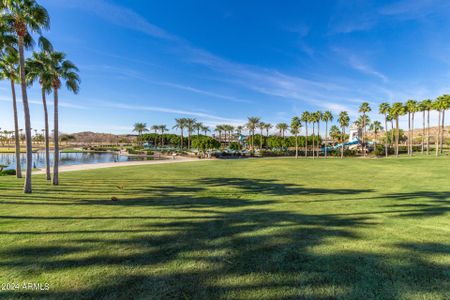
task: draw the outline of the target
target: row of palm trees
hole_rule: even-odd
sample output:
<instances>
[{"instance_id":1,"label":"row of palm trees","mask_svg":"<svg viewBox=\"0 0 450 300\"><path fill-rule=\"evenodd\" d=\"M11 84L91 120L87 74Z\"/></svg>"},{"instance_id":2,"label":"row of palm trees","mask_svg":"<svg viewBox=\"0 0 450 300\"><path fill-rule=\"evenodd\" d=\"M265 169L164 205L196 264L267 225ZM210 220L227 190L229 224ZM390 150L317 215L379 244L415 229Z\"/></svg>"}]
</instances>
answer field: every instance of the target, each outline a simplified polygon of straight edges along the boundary
<instances>
[{"instance_id":1,"label":"row of palm trees","mask_svg":"<svg viewBox=\"0 0 450 300\"><path fill-rule=\"evenodd\" d=\"M50 19L46 9L34 0L0 0L0 73L1 79L10 81L12 97L16 160L16 173L18 178L22 177L20 162L20 148L18 114L15 85L20 84L24 112L26 155L26 171L24 187L24 193L32 193L32 179L31 175L33 167L32 154L32 139L31 118L27 90L33 83L37 82L41 90L42 101L44 112L46 156L46 169L47 179L51 181L49 151L50 141L47 101L46 96L53 92L54 117L54 150L53 185L59 185L58 167L59 163L59 109L58 105L59 97L59 91L63 83L71 92L78 93L80 80L77 67L67 59L65 54L54 50L50 42L42 36L42 30L49 30ZM25 49L33 50L33 36L38 36L39 51L33 52L29 58L25 58Z\"/></svg>"},{"instance_id":2,"label":"row of palm trees","mask_svg":"<svg viewBox=\"0 0 450 300\"><path fill-rule=\"evenodd\" d=\"M384 117L384 127L378 119L372 122L368 116L372 109L368 102L363 102L359 107L358 111L361 115L352 123L362 132L361 146L363 155L367 155L368 136L367 138L368 129L374 136L374 149L378 140L379 134L384 131L385 135L384 141L385 155L388 156L389 146L389 141L395 141L394 148L396 157L399 153L400 128L399 123L400 117L408 114L408 154L413 155L415 113L423 112L422 145L422 152L429 154L430 132L430 113L433 109L438 112L438 131L435 137L436 147L436 155L442 153L444 136L445 112L450 106L450 95L443 95L434 100L426 100L419 102L410 99L404 104L397 101L391 105L385 102L380 104L378 110ZM305 158L309 155L308 137L312 129L312 158L319 157L319 142L315 139L320 133L320 125L325 123L325 139L324 156L328 157L328 149L329 137L341 143L340 152L342 158L344 154L344 144L347 134L347 130L351 124L348 112L342 111L336 117L337 124L329 127L335 118L331 111L320 112L322 111L311 112L307 111L293 118L290 125L283 123L276 124L275 128L278 132L279 136L284 137L287 130L295 137L296 151L296 157L298 157L298 137L301 132L301 128L305 127ZM241 135L246 129L250 136L250 151L255 152L255 136L258 129L261 136L269 137L269 132L274 126L269 123L262 122L260 117L249 117L245 126L217 125L214 131L218 134L218 141L230 142L233 134ZM196 128L198 136L202 130L206 136L210 129L194 119L182 118L175 120L176 124L173 128L181 130L181 148L183 145L184 129L188 130L188 148L190 148L190 136ZM165 125L155 125L151 128L157 133L163 127L162 134L167 129ZM261 150L263 141L261 137L259 147ZM392 124L390 130L388 124Z\"/></svg>"}]
</instances>

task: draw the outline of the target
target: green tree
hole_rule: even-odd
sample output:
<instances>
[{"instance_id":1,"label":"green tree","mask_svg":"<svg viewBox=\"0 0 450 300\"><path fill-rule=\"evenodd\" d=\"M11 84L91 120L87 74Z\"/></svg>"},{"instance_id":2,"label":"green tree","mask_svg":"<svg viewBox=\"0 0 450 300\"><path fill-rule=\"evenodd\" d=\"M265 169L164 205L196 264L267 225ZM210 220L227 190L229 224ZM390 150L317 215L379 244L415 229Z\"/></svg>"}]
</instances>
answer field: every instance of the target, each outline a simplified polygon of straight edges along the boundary
<instances>
[{"instance_id":1,"label":"green tree","mask_svg":"<svg viewBox=\"0 0 450 300\"><path fill-rule=\"evenodd\" d=\"M164 133L168 131L168 129L166 125L159 125L158 127L161 132L161 147L165 146L164 145Z\"/></svg>"},{"instance_id":2,"label":"green tree","mask_svg":"<svg viewBox=\"0 0 450 300\"><path fill-rule=\"evenodd\" d=\"M408 100L405 105L405 111L407 112L408 116L408 153L411 157L413 154L413 142L414 136L413 138L414 124L414 118L415 114L418 109L417 101L413 100Z\"/></svg>"},{"instance_id":3,"label":"green tree","mask_svg":"<svg viewBox=\"0 0 450 300\"><path fill-rule=\"evenodd\" d=\"M184 130L186 127L186 118L177 118L179 119L175 119L175 124L173 127L173 129L179 129L181 133L180 144L181 150L183 150L184 131Z\"/></svg>"},{"instance_id":4,"label":"green tree","mask_svg":"<svg viewBox=\"0 0 450 300\"><path fill-rule=\"evenodd\" d=\"M247 122L246 127L249 131L251 135L251 150L254 154L254 139L255 131L260 121L260 118L258 117L248 117L248 121Z\"/></svg>"},{"instance_id":5,"label":"green tree","mask_svg":"<svg viewBox=\"0 0 450 300\"><path fill-rule=\"evenodd\" d=\"M390 106L388 103L384 102L379 105L379 113L383 115L384 116L385 138L384 146L385 148L385 156L388 157L388 129L387 125L388 119L388 115L390 110Z\"/></svg>"},{"instance_id":6,"label":"green tree","mask_svg":"<svg viewBox=\"0 0 450 300\"><path fill-rule=\"evenodd\" d=\"M2 23L8 24L7 29L16 36L19 53L19 69L22 98L24 113L26 144L26 156L27 160L25 181L24 186L24 193L32 193L32 171L33 167L31 121L28 98L27 91L27 86L25 74L25 52L24 48L26 44L26 38L31 36L31 32L40 34L42 29L48 29L50 21L48 14L44 7L40 6L33 0L4 0L1 2L3 11L2 17ZM56 133L57 128L54 129Z\"/></svg>"},{"instance_id":7,"label":"green tree","mask_svg":"<svg viewBox=\"0 0 450 300\"><path fill-rule=\"evenodd\" d=\"M310 113L306 111L302 113L301 117L301 121L304 122L305 126L305 157L309 156L308 155L308 124L310 120Z\"/></svg>"},{"instance_id":8,"label":"green tree","mask_svg":"<svg viewBox=\"0 0 450 300\"><path fill-rule=\"evenodd\" d=\"M348 114L346 111L342 111L339 115L338 121L341 127L342 134L341 143L341 159L343 158L344 154L344 142L345 132L345 128L349 126L350 122L350 119Z\"/></svg>"},{"instance_id":9,"label":"green tree","mask_svg":"<svg viewBox=\"0 0 450 300\"><path fill-rule=\"evenodd\" d=\"M300 133L301 123L300 119L297 117L293 117L290 128L291 134L294 135L295 139L295 157L297 160L298 156L298 134Z\"/></svg>"},{"instance_id":10,"label":"green tree","mask_svg":"<svg viewBox=\"0 0 450 300\"><path fill-rule=\"evenodd\" d=\"M265 125L267 125L263 122L259 122L257 127L260 129L260 149L264 148L263 147L263 132L265 129Z\"/></svg>"},{"instance_id":11,"label":"green tree","mask_svg":"<svg viewBox=\"0 0 450 300\"><path fill-rule=\"evenodd\" d=\"M39 41L41 52L33 52L32 57L26 60L26 76L27 80L31 85L34 81L38 81L40 86L44 113L44 127L45 147L46 169L46 179L51 181L50 162L50 137L47 102L46 95L50 93L52 88L51 75L49 71L50 63L50 59L49 54L53 51L53 47L47 39L41 37Z\"/></svg>"},{"instance_id":12,"label":"green tree","mask_svg":"<svg viewBox=\"0 0 450 300\"><path fill-rule=\"evenodd\" d=\"M426 138L426 145L427 155L429 155L429 151L430 131L430 113L433 108L433 101L430 99L426 99L421 102L421 105L424 112L424 119L423 123L424 125L424 129L426 126L426 134L425 132ZM426 113L427 124L425 127L425 111Z\"/></svg>"},{"instance_id":13,"label":"green tree","mask_svg":"<svg viewBox=\"0 0 450 300\"><path fill-rule=\"evenodd\" d=\"M396 157L398 157L399 151L399 136L400 132L399 129L399 117L405 115L405 109L402 103L400 102L396 102L391 106L390 113L395 121L396 122L395 137L395 153Z\"/></svg>"},{"instance_id":14,"label":"green tree","mask_svg":"<svg viewBox=\"0 0 450 300\"><path fill-rule=\"evenodd\" d=\"M322 121L324 121L326 125L325 138L325 158L329 157L328 156L328 152L327 154L328 148L328 126L329 122L332 122L334 117L333 118L333 113L332 115L331 111L326 111L322 116Z\"/></svg>"},{"instance_id":15,"label":"green tree","mask_svg":"<svg viewBox=\"0 0 450 300\"><path fill-rule=\"evenodd\" d=\"M361 125L362 125L363 132L362 141L363 153L365 157L366 155L366 151L367 135L366 131L367 123L367 113L371 111L371 108L368 102L364 102L360 105L359 110L359 112L363 114L362 117L363 115L362 121L363 121Z\"/></svg>"},{"instance_id":16,"label":"green tree","mask_svg":"<svg viewBox=\"0 0 450 300\"><path fill-rule=\"evenodd\" d=\"M66 59L65 53L53 51L49 53L48 70L54 98L53 104L54 108L54 132L53 137L54 141L53 180L53 185L59 185L59 136L58 138L59 130L59 90L63 82L68 90L76 94L79 92L80 79L78 75L78 68L70 61Z\"/></svg>"},{"instance_id":17,"label":"green tree","mask_svg":"<svg viewBox=\"0 0 450 300\"><path fill-rule=\"evenodd\" d=\"M19 77L18 74L18 66L19 60L17 51L13 47L4 53L0 57L0 75L1 79L5 79L9 80L11 88L13 109L14 129L15 152L16 174L16 178L22 178L21 166L20 161L20 143L19 126L16 95L15 84Z\"/></svg>"},{"instance_id":18,"label":"green tree","mask_svg":"<svg viewBox=\"0 0 450 300\"><path fill-rule=\"evenodd\" d=\"M376 149L377 142L378 140L378 136L379 132L383 130L384 129L380 122L378 121L374 121L374 122L370 124L369 130L371 130L373 132L374 136L374 149Z\"/></svg>"},{"instance_id":19,"label":"green tree","mask_svg":"<svg viewBox=\"0 0 450 300\"><path fill-rule=\"evenodd\" d=\"M186 118L186 127L188 131L188 149L192 148L191 147L191 137L192 133L195 129L196 119L192 118Z\"/></svg>"},{"instance_id":20,"label":"green tree","mask_svg":"<svg viewBox=\"0 0 450 300\"><path fill-rule=\"evenodd\" d=\"M157 146L158 136L158 132L160 129L159 125L152 125L150 129L154 131L155 135L154 136L154 148L158 147Z\"/></svg>"}]
</instances>

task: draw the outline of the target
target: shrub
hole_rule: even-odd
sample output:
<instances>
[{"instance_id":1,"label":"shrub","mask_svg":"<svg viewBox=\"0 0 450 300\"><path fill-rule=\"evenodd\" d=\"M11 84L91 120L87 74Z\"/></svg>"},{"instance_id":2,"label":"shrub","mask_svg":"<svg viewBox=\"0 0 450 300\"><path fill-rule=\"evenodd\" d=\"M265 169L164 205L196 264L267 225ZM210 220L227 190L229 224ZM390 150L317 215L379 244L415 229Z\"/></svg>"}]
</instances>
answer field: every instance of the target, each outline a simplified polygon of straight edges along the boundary
<instances>
[{"instance_id":1,"label":"shrub","mask_svg":"<svg viewBox=\"0 0 450 300\"><path fill-rule=\"evenodd\" d=\"M242 149L242 145L241 144L236 142L232 142L229 147L230 150L239 151Z\"/></svg>"},{"instance_id":2,"label":"shrub","mask_svg":"<svg viewBox=\"0 0 450 300\"><path fill-rule=\"evenodd\" d=\"M9 170L4 170L0 172L0 176L15 176L16 174L16 170L12 169L7 169Z\"/></svg>"}]
</instances>

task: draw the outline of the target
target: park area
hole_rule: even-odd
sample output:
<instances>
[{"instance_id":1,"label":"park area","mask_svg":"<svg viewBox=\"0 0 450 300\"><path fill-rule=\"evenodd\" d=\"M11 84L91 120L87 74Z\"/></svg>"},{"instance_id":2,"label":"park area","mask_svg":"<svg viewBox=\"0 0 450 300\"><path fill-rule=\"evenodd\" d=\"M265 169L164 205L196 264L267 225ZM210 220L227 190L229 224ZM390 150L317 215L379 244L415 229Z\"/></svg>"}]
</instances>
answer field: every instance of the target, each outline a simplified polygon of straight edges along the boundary
<instances>
[{"instance_id":1,"label":"park area","mask_svg":"<svg viewBox=\"0 0 450 300\"><path fill-rule=\"evenodd\" d=\"M23 182L12 177L0 177L0 276L2 283L25 282L48 284L48 290L1 290L0 299L42 297L65 299L90 298L101 299L132 298L166 299L283 299L301 298L324 299L450 299L450 161L448 157L434 158L418 156L414 158L384 159L295 159L289 158L198 161L175 164L147 165L61 173L59 186L51 186L42 175L33 175L34 194L22 194Z\"/></svg>"}]
</instances>

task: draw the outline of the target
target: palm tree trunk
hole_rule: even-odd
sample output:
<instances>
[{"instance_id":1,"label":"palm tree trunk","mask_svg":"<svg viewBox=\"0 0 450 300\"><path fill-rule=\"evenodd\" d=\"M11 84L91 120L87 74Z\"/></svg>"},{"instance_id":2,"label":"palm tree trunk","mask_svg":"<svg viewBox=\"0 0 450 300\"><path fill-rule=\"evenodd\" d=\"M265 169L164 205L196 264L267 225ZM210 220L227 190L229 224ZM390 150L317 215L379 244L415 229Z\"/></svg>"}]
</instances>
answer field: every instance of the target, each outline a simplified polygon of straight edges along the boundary
<instances>
[{"instance_id":1,"label":"palm tree trunk","mask_svg":"<svg viewBox=\"0 0 450 300\"><path fill-rule=\"evenodd\" d=\"M422 118L423 124L422 129L422 133L421 148L421 152L422 156L424 153L425 135L425 110L423 110L423 114Z\"/></svg>"},{"instance_id":2,"label":"palm tree trunk","mask_svg":"<svg viewBox=\"0 0 450 300\"><path fill-rule=\"evenodd\" d=\"M429 155L429 146L430 132L429 134L430 130L430 110L427 110L427 128L426 132L427 138L426 144L427 143L426 149L427 147L427 155Z\"/></svg>"},{"instance_id":3,"label":"palm tree trunk","mask_svg":"<svg viewBox=\"0 0 450 300\"><path fill-rule=\"evenodd\" d=\"M27 94L25 73L24 42L24 36L19 35L18 41L20 69L20 76L22 97L24 113L25 125L26 149L26 174L23 192L26 193L32 193L32 171L33 167L32 158L32 143L31 126L30 113L28 99Z\"/></svg>"},{"instance_id":4,"label":"palm tree trunk","mask_svg":"<svg viewBox=\"0 0 450 300\"><path fill-rule=\"evenodd\" d=\"M305 140L305 159L308 155L308 124L309 123L305 122L306 135Z\"/></svg>"},{"instance_id":5,"label":"palm tree trunk","mask_svg":"<svg viewBox=\"0 0 450 300\"><path fill-rule=\"evenodd\" d=\"M440 130L441 116L441 112L442 111L438 110L438 127L437 125L438 130L435 142L436 147L435 151L436 149L436 158L439 154L440 136Z\"/></svg>"},{"instance_id":6,"label":"palm tree trunk","mask_svg":"<svg viewBox=\"0 0 450 300\"><path fill-rule=\"evenodd\" d=\"M312 142L312 155L314 160L315 158L315 125L313 122L313 132L312 139L313 137Z\"/></svg>"},{"instance_id":7,"label":"palm tree trunk","mask_svg":"<svg viewBox=\"0 0 450 300\"><path fill-rule=\"evenodd\" d=\"M445 109L443 109L442 112L442 121L441 119L442 125L441 133L440 144L440 153L443 154L443 145L444 139L445 123Z\"/></svg>"},{"instance_id":8,"label":"palm tree trunk","mask_svg":"<svg viewBox=\"0 0 450 300\"><path fill-rule=\"evenodd\" d=\"M50 147L49 142L50 144L49 137L49 129L48 116L48 112L46 100L46 94L44 89L42 87L42 97L44 112L44 122L45 130L44 128L45 142L45 149L46 169L46 179L51 181L50 164L50 154L49 150Z\"/></svg>"},{"instance_id":9,"label":"palm tree trunk","mask_svg":"<svg viewBox=\"0 0 450 300\"><path fill-rule=\"evenodd\" d=\"M18 119L17 104L14 80L11 80L11 85L13 104L14 123L15 141L15 146L16 168L16 177L18 178L22 178L21 166L21 162L20 155L21 155L20 148L20 141L19 130Z\"/></svg>"},{"instance_id":10,"label":"palm tree trunk","mask_svg":"<svg viewBox=\"0 0 450 300\"><path fill-rule=\"evenodd\" d=\"M410 150L411 148L410 153L411 157L412 156L414 151L413 152L413 147L414 141L413 143L414 137L414 125L415 113L412 113L412 117L410 118L412 118L411 127L411 135Z\"/></svg>"},{"instance_id":11,"label":"palm tree trunk","mask_svg":"<svg viewBox=\"0 0 450 300\"><path fill-rule=\"evenodd\" d=\"M325 140L326 138L325 143L325 158L327 158L327 154L328 138L328 121L327 120L326 125Z\"/></svg>"},{"instance_id":12,"label":"palm tree trunk","mask_svg":"<svg viewBox=\"0 0 450 300\"><path fill-rule=\"evenodd\" d=\"M317 126L318 130L318 134L317 147L318 147L317 152L317 158L319 158L320 154L320 144L319 146L320 140L320 122L318 122Z\"/></svg>"},{"instance_id":13,"label":"palm tree trunk","mask_svg":"<svg viewBox=\"0 0 450 300\"><path fill-rule=\"evenodd\" d=\"M263 130L261 130L260 137L260 149L262 149L263 145Z\"/></svg>"},{"instance_id":14,"label":"palm tree trunk","mask_svg":"<svg viewBox=\"0 0 450 300\"><path fill-rule=\"evenodd\" d=\"M181 150L183 150L184 137L183 133L183 129L181 129Z\"/></svg>"},{"instance_id":15,"label":"palm tree trunk","mask_svg":"<svg viewBox=\"0 0 450 300\"><path fill-rule=\"evenodd\" d=\"M59 185L59 122L58 117L59 119L58 104L58 89L54 87L53 91L54 95L54 156L53 177L53 185Z\"/></svg>"},{"instance_id":16,"label":"palm tree trunk","mask_svg":"<svg viewBox=\"0 0 450 300\"><path fill-rule=\"evenodd\" d=\"M387 119L387 115L385 114L384 122L385 124L385 156L387 159L388 155L388 136Z\"/></svg>"},{"instance_id":17,"label":"palm tree trunk","mask_svg":"<svg viewBox=\"0 0 450 300\"><path fill-rule=\"evenodd\" d=\"M298 157L298 136L296 133L295 138L295 144L296 152L295 156L297 160Z\"/></svg>"},{"instance_id":18,"label":"palm tree trunk","mask_svg":"<svg viewBox=\"0 0 450 300\"><path fill-rule=\"evenodd\" d=\"M345 127L342 127L342 131L341 144L341 159L343 159L344 151L344 143L345 131Z\"/></svg>"},{"instance_id":19,"label":"palm tree trunk","mask_svg":"<svg viewBox=\"0 0 450 300\"><path fill-rule=\"evenodd\" d=\"M396 126L395 143L395 149L396 147L395 152L397 158L399 154L399 118L397 115L396 120Z\"/></svg>"}]
</instances>

